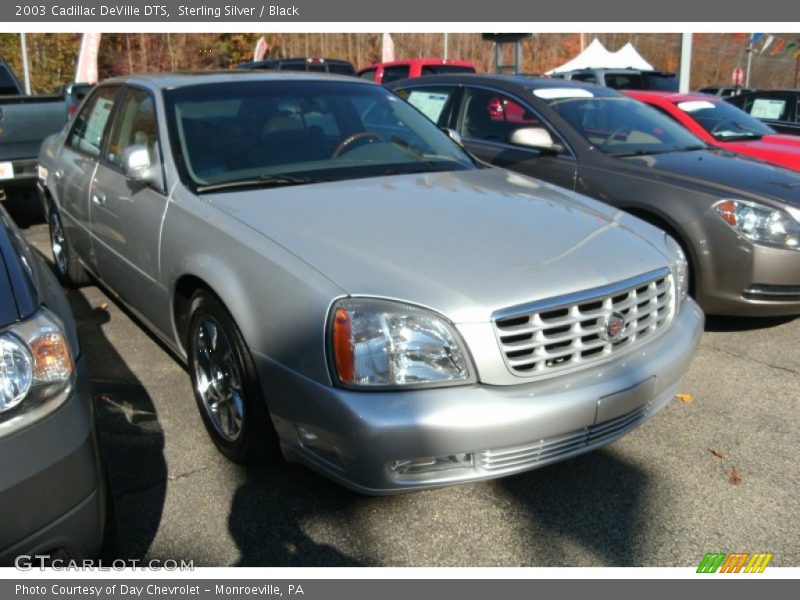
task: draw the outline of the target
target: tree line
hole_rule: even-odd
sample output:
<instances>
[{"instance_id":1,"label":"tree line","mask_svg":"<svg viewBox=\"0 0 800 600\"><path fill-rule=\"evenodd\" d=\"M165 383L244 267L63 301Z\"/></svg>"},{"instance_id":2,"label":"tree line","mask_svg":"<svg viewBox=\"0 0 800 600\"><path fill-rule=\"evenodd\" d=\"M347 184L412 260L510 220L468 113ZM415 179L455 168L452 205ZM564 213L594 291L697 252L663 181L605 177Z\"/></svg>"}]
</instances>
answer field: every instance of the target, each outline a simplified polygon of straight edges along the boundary
<instances>
[{"instance_id":1,"label":"tree line","mask_svg":"<svg viewBox=\"0 0 800 600\"><path fill-rule=\"evenodd\" d=\"M159 71L227 69L251 59L257 39L263 35L267 43L267 57L318 56L348 60L358 68L381 60L382 33L103 33L98 60L100 79L134 73ZM644 58L659 70L677 71L680 58L680 34L658 33L540 33L523 41L523 68L524 73L541 74L573 58L596 37L611 51L616 51L628 42L632 43ZM33 33L27 35L33 93L46 93L73 79L81 35L72 33ZM746 65L749 34L722 34L701 33L693 35L692 89L715 84L729 84L732 70ZM752 58L751 87L795 87L797 62L793 52L776 53L768 48L761 53L756 45ZM477 33L451 33L448 37L448 58L473 61L480 71L492 71L494 67L494 47ZM444 36L440 33L392 33L396 58L444 57ZM0 58L10 63L18 75L22 74L19 34L3 32L0 36ZM795 41L800 34L775 34ZM510 47L505 62L511 62Z\"/></svg>"}]
</instances>

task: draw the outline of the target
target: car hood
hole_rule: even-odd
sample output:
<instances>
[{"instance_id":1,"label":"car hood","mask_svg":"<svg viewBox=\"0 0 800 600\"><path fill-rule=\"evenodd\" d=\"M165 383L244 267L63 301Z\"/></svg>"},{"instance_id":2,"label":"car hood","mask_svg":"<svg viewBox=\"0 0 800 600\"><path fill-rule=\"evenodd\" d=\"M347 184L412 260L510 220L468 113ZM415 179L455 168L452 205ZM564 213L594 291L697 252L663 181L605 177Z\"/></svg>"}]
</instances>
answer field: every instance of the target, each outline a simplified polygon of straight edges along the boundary
<instances>
[{"instance_id":1,"label":"car hood","mask_svg":"<svg viewBox=\"0 0 800 600\"><path fill-rule=\"evenodd\" d=\"M405 175L260 190L248 190L207 195L207 199L215 206L288 249L352 295L372 295L402 300L436 309L456 322L485 322L494 310L613 283L667 266L663 233L616 209L546 183L495 168L470 171Z\"/></svg>"},{"instance_id":2,"label":"car hood","mask_svg":"<svg viewBox=\"0 0 800 600\"><path fill-rule=\"evenodd\" d=\"M769 198L779 203L784 202L800 207L800 174L786 169L722 150L696 150L698 151L678 152L630 157L618 159L630 167L634 167L638 174L673 184L680 183L689 184L696 189L705 189L722 197L751 199L755 200Z\"/></svg>"},{"instance_id":3,"label":"car hood","mask_svg":"<svg viewBox=\"0 0 800 600\"><path fill-rule=\"evenodd\" d=\"M790 136L763 136L762 138L749 140L726 141L722 140L714 141L715 145L732 152L739 153L766 161L781 166L795 170L800 172L800 141L791 140Z\"/></svg>"}]
</instances>

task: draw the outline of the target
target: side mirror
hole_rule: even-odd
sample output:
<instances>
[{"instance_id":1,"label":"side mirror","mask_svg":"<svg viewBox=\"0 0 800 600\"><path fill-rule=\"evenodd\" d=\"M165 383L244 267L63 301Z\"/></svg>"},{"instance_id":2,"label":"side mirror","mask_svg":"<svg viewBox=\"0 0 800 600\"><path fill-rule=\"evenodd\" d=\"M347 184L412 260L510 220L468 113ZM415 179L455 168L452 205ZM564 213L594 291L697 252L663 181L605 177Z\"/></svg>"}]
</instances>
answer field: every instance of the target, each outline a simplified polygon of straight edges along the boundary
<instances>
[{"instance_id":1,"label":"side mirror","mask_svg":"<svg viewBox=\"0 0 800 600\"><path fill-rule=\"evenodd\" d=\"M546 129L539 127L519 128L511 134L509 141L510 144L533 148L544 152L557 154L564 151L564 146L554 141L550 134Z\"/></svg>"},{"instance_id":2,"label":"side mirror","mask_svg":"<svg viewBox=\"0 0 800 600\"><path fill-rule=\"evenodd\" d=\"M450 128L442 128L442 131L447 134L450 139L458 145L463 147L463 142L461 137L458 132Z\"/></svg>"},{"instance_id":3,"label":"side mirror","mask_svg":"<svg viewBox=\"0 0 800 600\"><path fill-rule=\"evenodd\" d=\"M159 189L163 189L163 183L161 171L158 165L151 162L150 150L145 146L141 144L133 144L126 149L123 154L123 166L124 174L130 179Z\"/></svg>"}]
</instances>

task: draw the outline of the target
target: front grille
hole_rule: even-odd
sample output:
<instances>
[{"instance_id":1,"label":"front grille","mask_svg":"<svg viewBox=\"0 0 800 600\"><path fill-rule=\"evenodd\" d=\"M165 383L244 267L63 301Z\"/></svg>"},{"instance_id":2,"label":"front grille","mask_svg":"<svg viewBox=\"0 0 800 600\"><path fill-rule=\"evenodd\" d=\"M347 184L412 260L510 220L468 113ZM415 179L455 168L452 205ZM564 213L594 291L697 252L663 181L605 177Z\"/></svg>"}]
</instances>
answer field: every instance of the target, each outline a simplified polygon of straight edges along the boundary
<instances>
[{"instance_id":1,"label":"front grille","mask_svg":"<svg viewBox=\"0 0 800 600\"><path fill-rule=\"evenodd\" d=\"M590 446L600 445L636 427L648 414L652 404L648 403L626 414L611 420L560 436L543 439L536 443L523 446L494 450L486 450L476 453L476 465L487 471L497 471L505 469L521 469L533 467L540 463L550 462L577 452Z\"/></svg>"},{"instance_id":2,"label":"front grille","mask_svg":"<svg viewBox=\"0 0 800 600\"><path fill-rule=\"evenodd\" d=\"M542 377L599 363L654 337L670 322L674 307L674 287L672 277L668 268L612 285L502 311L494 317L495 331L507 366L514 375L531 378ZM613 315L620 316L626 325L620 337L609 336L607 321Z\"/></svg>"}]
</instances>

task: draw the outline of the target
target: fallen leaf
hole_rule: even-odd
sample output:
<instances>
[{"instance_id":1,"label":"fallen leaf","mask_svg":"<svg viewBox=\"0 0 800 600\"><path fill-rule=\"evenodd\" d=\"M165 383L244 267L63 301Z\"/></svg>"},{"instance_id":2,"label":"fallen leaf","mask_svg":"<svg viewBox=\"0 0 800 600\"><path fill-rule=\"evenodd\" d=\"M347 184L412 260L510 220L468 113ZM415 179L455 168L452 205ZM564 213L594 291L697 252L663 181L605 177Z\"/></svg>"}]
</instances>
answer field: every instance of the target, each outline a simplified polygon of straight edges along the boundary
<instances>
[{"instance_id":1,"label":"fallen leaf","mask_svg":"<svg viewBox=\"0 0 800 600\"><path fill-rule=\"evenodd\" d=\"M97 310L106 310L108 307L108 303L106 302L102 302L97 308Z\"/></svg>"},{"instance_id":2,"label":"fallen leaf","mask_svg":"<svg viewBox=\"0 0 800 600\"><path fill-rule=\"evenodd\" d=\"M722 452L716 449L712 448L708 448L708 449L715 457L719 459L723 459L727 456Z\"/></svg>"},{"instance_id":3,"label":"fallen leaf","mask_svg":"<svg viewBox=\"0 0 800 600\"><path fill-rule=\"evenodd\" d=\"M729 475L729 482L733 485L738 485L742 483L742 479L737 470L735 466L730 469Z\"/></svg>"},{"instance_id":4,"label":"fallen leaf","mask_svg":"<svg viewBox=\"0 0 800 600\"><path fill-rule=\"evenodd\" d=\"M676 398L685 404L690 404L694 401L694 397L693 395L694 394L681 392L676 394Z\"/></svg>"}]
</instances>

